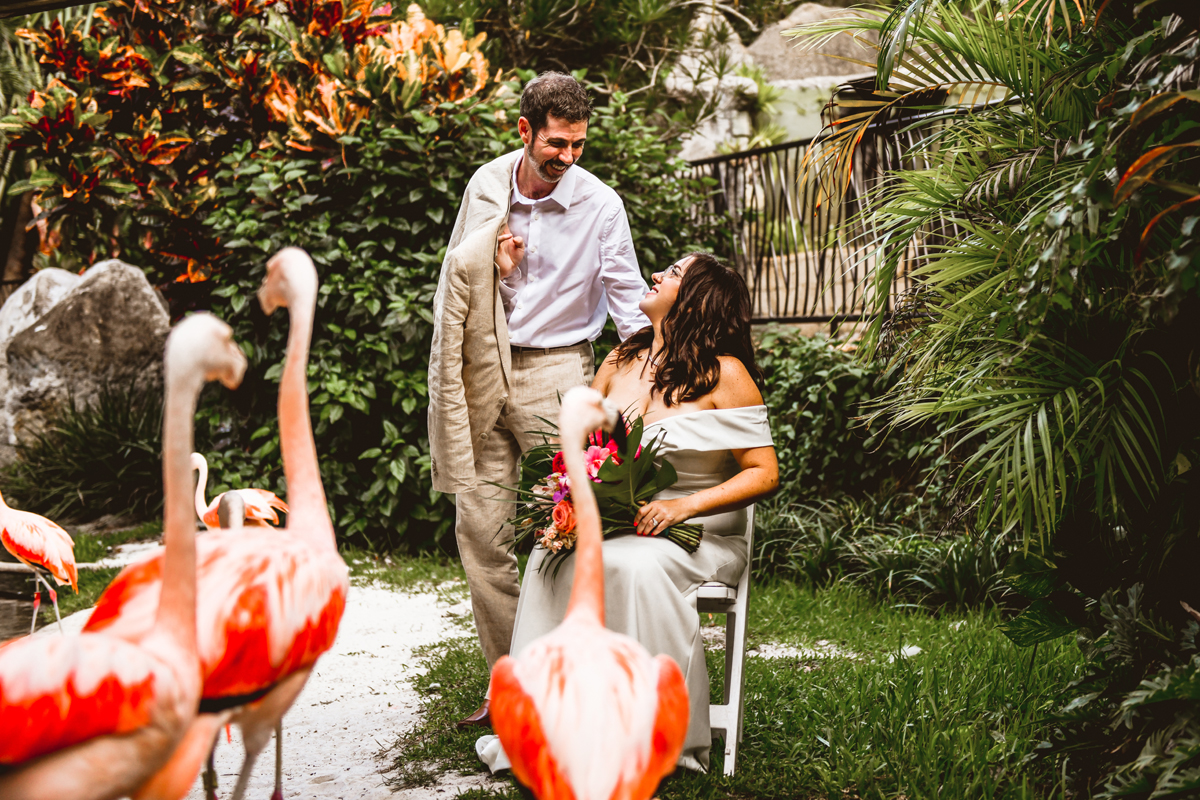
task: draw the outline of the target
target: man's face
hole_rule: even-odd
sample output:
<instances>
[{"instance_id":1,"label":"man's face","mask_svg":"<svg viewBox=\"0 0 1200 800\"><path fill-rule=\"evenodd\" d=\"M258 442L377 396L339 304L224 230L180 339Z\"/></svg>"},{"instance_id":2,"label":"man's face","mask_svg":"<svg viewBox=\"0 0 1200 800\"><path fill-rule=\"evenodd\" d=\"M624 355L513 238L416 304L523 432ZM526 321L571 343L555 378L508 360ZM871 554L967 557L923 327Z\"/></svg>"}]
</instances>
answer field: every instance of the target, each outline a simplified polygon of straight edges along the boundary
<instances>
[{"instance_id":1,"label":"man's face","mask_svg":"<svg viewBox=\"0 0 1200 800\"><path fill-rule=\"evenodd\" d=\"M587 121L571 122L549 115L545 125L535 133L526 117L521 117L518 122L518 130L525 145L525 156L539 178L548 183L557 183L563 176L568 168L581 156L585 141L588 125Z\"/></svg>"}]
</instances>

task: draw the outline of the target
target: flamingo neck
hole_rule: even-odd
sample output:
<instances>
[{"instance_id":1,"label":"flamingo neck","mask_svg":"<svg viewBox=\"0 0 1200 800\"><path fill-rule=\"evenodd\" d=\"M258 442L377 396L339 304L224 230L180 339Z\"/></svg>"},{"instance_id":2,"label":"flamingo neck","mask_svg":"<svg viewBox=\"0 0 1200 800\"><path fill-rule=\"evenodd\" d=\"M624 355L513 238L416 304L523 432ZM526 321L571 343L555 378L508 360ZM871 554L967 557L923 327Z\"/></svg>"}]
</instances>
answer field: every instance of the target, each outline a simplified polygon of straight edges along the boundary
<instances>
[{"instance_id":1,"label":"flamingo neck","mask_svg":"<svg viewBox=\"0 0 1200 800\"><path fill-rule=\"evenodd\" d=\"M333 527L328 512L311 425L307 386L307 366L316 296L305 292L306 296L287 298L290 320L286 359L279 390L278 411L282 457L288 492L289 512L288 528L320 545L336 549ZM293 526L291 519L304 521L303 525Z\"/></svg>"},{"instance_id":2,"label":"flamingo neck","mask_svg":"<svg viewBox=\"0 0 1200 800\"><path fill-rule=\"evenodd\" d=\"M589 619L603 627L605 621L602 543L602 533L600 515L579 444L585 436L581 431L562 431L563 455L571 487L571 495L576 523L575 569L574 580L565 616Z\"/></svg>"},{"instance_id":3,"label":"flamingo neck","mask_svg":"<svg viewBox=\"0 0 1200 800\"><path fill-rule=\"evenodd\" d=\"M195 548L196 526L190 501L192 472L190 457L193 447L194 417L199 393L204 384L203 377L194 371L175 374L168 363L166 399L163 430L164 528L165 551L163 573L163 587L155 624L156 629L182 648L194 653L196 646L196 555Z\"/></svg>"},{"instance_id":4,"label":"flamingo neck","mask_svg":"<svg viewBox=\"0 0 1200 800\"><path fill-rule=\"evenodd\" d=\"M205 497L208 473L207 460L199 459L189 462L198 472L194 501L196 516L202 520L207 512L207 504Z\"/></svg>"}]
</instances>

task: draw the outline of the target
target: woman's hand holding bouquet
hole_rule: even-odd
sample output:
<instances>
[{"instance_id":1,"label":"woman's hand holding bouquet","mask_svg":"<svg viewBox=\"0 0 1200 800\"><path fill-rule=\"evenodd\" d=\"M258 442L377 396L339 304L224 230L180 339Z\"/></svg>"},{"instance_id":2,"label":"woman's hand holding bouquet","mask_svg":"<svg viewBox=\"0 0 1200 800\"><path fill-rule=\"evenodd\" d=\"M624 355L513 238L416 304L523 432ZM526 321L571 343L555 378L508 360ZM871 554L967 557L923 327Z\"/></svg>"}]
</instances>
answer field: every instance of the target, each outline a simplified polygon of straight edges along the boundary
<instances>
[{"instance_id":1,"label":"woman's hand holding bouquet","mask_svg":"<svg viewBox=\"0 0 1200 800\"><path fill-rule=\"evenodd\" d=\"M694 554L702 538L702 526L684 522L686 518L674 513L674 501L651 501L652 496L677 482L677 472L664 458L658 467L654 463L662 438L653 438L643 446L644 421L639 417L629 422L627 435L610 437L598 432L590 437L585 459L604 526L604 536L633 532L664 537ZM531 539L551 552L553 558L563 556L575 546L575 522L570 483L558 444L550 441L555 432L541 432L546 443L531 448L522 460L520 485L516 487L518 511L512 520L516 530L515 545Z\"/></svg>"}]
</instances>

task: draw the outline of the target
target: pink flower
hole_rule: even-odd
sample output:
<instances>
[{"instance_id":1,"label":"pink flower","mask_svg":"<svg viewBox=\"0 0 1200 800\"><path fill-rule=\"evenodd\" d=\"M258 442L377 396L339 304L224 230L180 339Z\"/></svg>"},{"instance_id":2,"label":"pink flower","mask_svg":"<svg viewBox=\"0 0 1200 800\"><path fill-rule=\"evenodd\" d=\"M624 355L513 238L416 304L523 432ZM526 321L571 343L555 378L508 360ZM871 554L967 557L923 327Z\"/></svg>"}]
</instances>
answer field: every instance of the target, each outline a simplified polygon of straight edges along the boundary
<instances>
[{"instance_id":1,"label":"pink flower","mask_svg":"<svg viewBox=\"0 0 1200 800\"><path fill-rule=\"evenodd\" d=\"M595 482L599 482L598 473L602 464L610 458L616 460L612 450L606 447L593 446L589 447L585 454L585 461L589 477Z\"/></svg>"}]
</instances>

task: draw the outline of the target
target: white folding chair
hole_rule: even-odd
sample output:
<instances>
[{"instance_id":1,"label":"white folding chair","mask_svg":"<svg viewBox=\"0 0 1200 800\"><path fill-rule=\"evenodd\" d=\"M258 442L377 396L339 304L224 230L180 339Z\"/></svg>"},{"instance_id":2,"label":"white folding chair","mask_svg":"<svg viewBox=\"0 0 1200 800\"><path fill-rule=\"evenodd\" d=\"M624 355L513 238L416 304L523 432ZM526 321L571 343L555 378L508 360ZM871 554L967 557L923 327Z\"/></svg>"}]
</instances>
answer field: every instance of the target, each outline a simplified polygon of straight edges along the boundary
<instances>
[{"instance_id":1,"label":"white folding chair","mask_svg":"<svg viewBox=\"0 0 1200 800\"><path fill-rule=\"evenodd\" d=\"M749 554L746 566L735 587L717 582L706 582L699 587L697 607L701 613L720 613L726 615L725 662L723 703L710 705L710 727L714 737L720 735L725 742L724 775L734 775L737 750L742 737L744 698L744 668L750 576L750 566L753 554L754 505L747 508L747 527L745 535Z\"/></svg>"}]
</instances>

